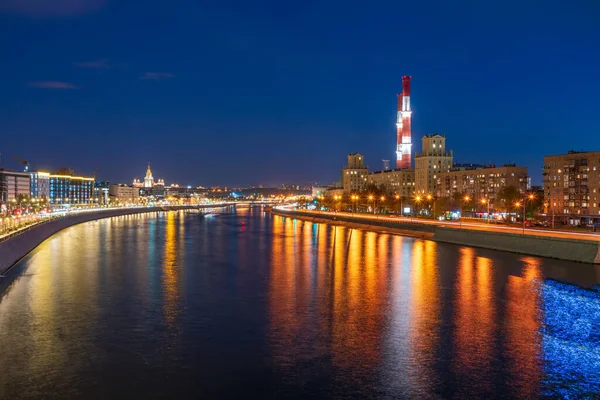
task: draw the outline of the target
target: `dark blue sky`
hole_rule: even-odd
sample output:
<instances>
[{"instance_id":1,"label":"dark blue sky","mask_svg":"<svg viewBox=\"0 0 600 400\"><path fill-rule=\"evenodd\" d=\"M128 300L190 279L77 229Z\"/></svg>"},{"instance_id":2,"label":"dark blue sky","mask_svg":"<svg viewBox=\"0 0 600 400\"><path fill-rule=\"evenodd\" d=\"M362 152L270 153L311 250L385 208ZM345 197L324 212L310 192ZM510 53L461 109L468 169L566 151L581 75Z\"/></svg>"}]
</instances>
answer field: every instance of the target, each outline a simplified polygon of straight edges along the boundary
<instances>
[{"instance_id":1,"label":"dark blue sky","mask_svg":"<svg viewBox=\"0 0 600 400\"><path fill-rule=\"evenodd\" d=\"M600 66L600 4L596 1L422 1L257 1L229 0L199 1L55 0L50 8L41 0L3 0L0 4L1 61L0 66L0 150L7 166L17 167L8 157L22 157L39 167L69 166L88 175L99 165L101 178L123 183L144 175L147 160L152 162L154 174L170 183L202 185L228 185L330 182L337 179L348 152L363 152L371 169L381 169L381 158L394 159L396 94L401 90L401 75L412 75L413 141L418 152L423 133L446 133L448 147L454 150L455 162L495 163L516 162L528 167L535 183L540 181L543 156L570 150L600 150L599 118Z\"/></svg>"}]
</instances>

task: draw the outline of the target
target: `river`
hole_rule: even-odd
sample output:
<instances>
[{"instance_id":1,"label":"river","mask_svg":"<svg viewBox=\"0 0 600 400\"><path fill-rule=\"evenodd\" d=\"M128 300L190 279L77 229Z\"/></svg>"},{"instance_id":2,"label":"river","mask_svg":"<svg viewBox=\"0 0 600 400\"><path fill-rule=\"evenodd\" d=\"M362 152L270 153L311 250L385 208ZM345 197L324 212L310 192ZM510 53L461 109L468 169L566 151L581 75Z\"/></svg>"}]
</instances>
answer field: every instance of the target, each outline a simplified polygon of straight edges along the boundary
<instances>
[{"instance_id":1,"label":"river","mask_svg":"<svg viewBox=\"0 0 600 400\"><path fill-rule=\"evenodd\" d=\"M0 289L0 399L121 398L466 398L589 396L600 391L600 292L593 290L600 281L599 267L437 243L430 241L316 224L265 214L260 207L231 208L205 216L198 212L168 212L110 218L71 227L49 238L11 270Z\"/></svg>"}]
</instances>

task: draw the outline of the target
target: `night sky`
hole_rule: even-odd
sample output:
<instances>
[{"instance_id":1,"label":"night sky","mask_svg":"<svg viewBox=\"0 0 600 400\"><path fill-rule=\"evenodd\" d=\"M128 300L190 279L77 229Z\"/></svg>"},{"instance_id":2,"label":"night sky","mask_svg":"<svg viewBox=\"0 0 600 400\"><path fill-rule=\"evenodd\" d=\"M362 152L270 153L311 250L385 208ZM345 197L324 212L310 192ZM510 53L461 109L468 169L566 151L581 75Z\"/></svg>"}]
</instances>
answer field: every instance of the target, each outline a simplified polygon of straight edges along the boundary
<instances>
[{"instance_id":1,"label":"night sky","mask_svg":"<svg viewBox=\"0 0 600 400\"><path fill-rule=\"evenodd\" d=\"M515 162L529 167L534 183L540 183L544 155L576 150L600 150L599 114L600 100L600 4L596 1L378 1L238 1L16 0L0 0L0 31L2 47L0 70L0 147L5 167L19 168L10 156L28 159L35 167L53 169L66 166L89 176L100 165L99 179L130 183L134 177L142 178L149 160L155 177L173 183L209 186L325 182L336 180L349 152L363 152L371 169L381 169L381 158L394 160L396 95L401 89L401 75L412 75L413 143L419 152L421 135L437 132L447 135L447 147L454 150L455 162L496 163Z\"/></svg>"}]
</instances>

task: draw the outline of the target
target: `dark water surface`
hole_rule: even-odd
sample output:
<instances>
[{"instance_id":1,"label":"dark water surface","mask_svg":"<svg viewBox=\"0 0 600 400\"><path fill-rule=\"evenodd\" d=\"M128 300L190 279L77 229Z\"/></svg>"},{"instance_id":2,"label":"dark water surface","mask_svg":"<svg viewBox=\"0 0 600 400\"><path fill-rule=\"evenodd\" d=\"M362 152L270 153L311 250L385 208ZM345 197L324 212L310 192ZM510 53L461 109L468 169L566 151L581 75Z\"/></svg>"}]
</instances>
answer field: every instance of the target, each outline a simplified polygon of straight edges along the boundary
<instances>
[{"instance_id":1,"label":"dark water surface","mask_svg":"<svg viewBox=\"0 0 600 400\"><path fill-rule=\"evenodd\" d=\"M442 244L435 242L320 225L263 214L260 208L240 208L205 217L196 212L173 212L113 218L74 226L50 238L10 273L18 277L6 284L0 302L0 399L105 398L484 398L591 397L600 392L600 301L594 287L599 282L600 270L592 266Z\"/></svg>"}]
</instances>

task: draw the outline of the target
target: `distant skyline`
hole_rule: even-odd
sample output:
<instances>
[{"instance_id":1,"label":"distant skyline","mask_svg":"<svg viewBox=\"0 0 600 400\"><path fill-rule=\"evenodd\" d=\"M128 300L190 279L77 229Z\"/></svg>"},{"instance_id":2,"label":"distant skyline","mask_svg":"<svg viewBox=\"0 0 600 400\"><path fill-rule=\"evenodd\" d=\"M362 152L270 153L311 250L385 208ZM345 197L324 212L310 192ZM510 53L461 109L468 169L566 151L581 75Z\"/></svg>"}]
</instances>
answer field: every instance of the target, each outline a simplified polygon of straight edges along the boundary
<instances>
[{"instance_id":1,"label":"distant skyline","mask_svg":"<svg viewBox=\"0 0 600 400\"><path fill-rule=\"evenodd\" d=\"M370 168L379 171L382 159L394 160L396 96L401 90L401 75L412 75L413 149L419 153L421 136L437 132L445 135L456 163L516 163L527 167L535 185L541 183L542 156L576 150L600 150L600 137L597 133L600 56L596 46L600 40L600 4L591 0L568 3L552 0L539 7L537 2L397 2L318 1L284 2L267 0L258 4L239 0L198 2L183 0L167 3L151 0L144 2L105 0L56 0L52 2L7 0L0 5L0 24L3 28L4 57L0 67L0 147L5 167L19 168L12 155L30 161L34 167L54 170L64 166L90 176L99 165L99 179L128 183L143 176L149 160L155 176L170 184L213 186L277 185L284 183L335 182L349 152L363 153Z\"/></svg>"}]
</instances>

